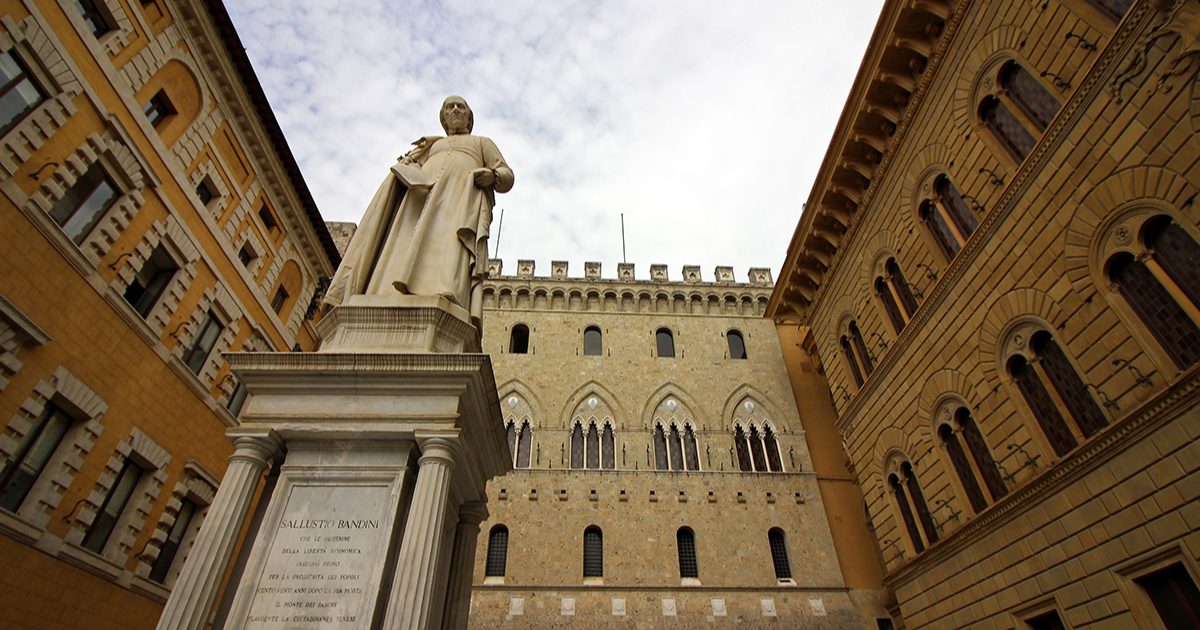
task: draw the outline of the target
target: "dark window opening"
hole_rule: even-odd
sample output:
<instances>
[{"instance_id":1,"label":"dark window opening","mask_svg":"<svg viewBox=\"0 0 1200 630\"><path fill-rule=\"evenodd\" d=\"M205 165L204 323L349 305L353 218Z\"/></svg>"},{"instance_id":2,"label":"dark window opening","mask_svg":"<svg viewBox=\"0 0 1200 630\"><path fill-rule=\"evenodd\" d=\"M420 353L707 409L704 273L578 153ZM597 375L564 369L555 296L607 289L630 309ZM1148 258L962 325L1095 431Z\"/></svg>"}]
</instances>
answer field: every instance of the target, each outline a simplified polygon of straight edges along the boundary
<instances>
[{"instance_id":1,"label":"dark window opening","mask_svg":"<svg viewBox=\"0 0 1200 630\"><path fill-rule=\"evenodd\" d=\"M661 358L671 358L675 357L675 350L672 332L668 329L662 328L656 331L657 356Z\"/></svg>"},{"instance_id":2,"label":"dark window opening","mask_svg":"<svg viewBox=\"0 0 1200 630\"><path fill-rule=\"evenodd\" d=\"M521 468L527 468L530 466L531 448L531 429L529 421L522 422L520 431L517 437L516 462L516 467Z\"/></svg>"},{"instance_id":3,"label":"dark window opening","mask_svg":"<svg viewBox=\"0 0 1200 630\"><path fill-rule=\"evenodd\" d=\"M764 427L764 437L763 439L768 467L771 472L783 472L779 450L778 443L774 434L770 427Z\"/></svg>"},{"instance_id":4,"label":"dark window opening","mask_svg":"<svg viewBox=\"0 0 1200 630\"><path fill-rule=\"evenodd\" d=\"M747 355L745 343L741 333L735 330L727 332L726 337L729 349L729 355L731 359L748 359Z\"/></svg>"},{"instance_id":5,"label":"dark window opening","mask_svg":"<svg viewBox=\"0 0 1200 630\"><path fill-rule=\"evenodd\" d=\"M136 487L144 472L141 466L126 458L123 466L107 495L95 519L88 529L80 545L97 554L102 553L120 517L133 494Z\"/></svg>"},{"instance_id":6,"label":"dark window opening","mask_svg":"<svg viewBox=\"0 0 1200 630\"><path fill-rule=\"evenodd\" d=\"M869 377L873 369L873 361L864 339L856 323L852 321L849 325L850 336L858 357L861 362L864 376Z\"/></svg>"},{"instance_id":7,"label":"dark window opening","mask_svg":"<svg viewBox=\"0 0 1200 630\"><path fill-rule=\"evenodd\" d=\"M682 437L684 449L684 460L685 468L692 471L699 470L697 443L693 429L690 425L685 425Z\"/></svg>"},{"instance_id":8,"label":"dark window opening","mask_svg":"<svg viewBox=\"0 0 1200 630\"><path fill-rule=\"evenodd\" d=\"M932 544L940 539L931 514L928 508L911 463L905 461L901 466L901 471L905 478L908 492L917 516L927 539Z\"/></svg>"},{"instance_id":9,"label":"dark window opening","mask_svg":"<svg viewBox=\"0 0 1200 630\"><path fill-rule=\"evenodd\" d=\"M485 572L485 577L503 577L506 573L507 550L509 533L506 527L502 525L497 525L490 531Z\"/></svg>"},{"instance_id":10,"label":"dark window opening","mask_svg":"<svg viewBox=\"0 0 1200 630\"><path fill-rule=\"evenodd\" d=\"M594 470L599 468L599 435L597 427L595 423L589 423L588 429L586 435L586 468Z\"/></svg>"},{"instance_id":11,"label":"dark window opening","mask_svg":"<svg viewBox=\"0 0 1200 630\"><path fill-rule=\"evenodd\" d=\"M885 313L891 323L896 334L899 335L903 330L906 324L904 317L901 313L892 291L887 282L881 277L876 277L874 289L877 296L883 305Z\"/></svg>"},{"instance_id":12,"label":"dark window opening","mask_svg":"<svg viewBox=\"0 0 1200 630\"><path fill-rule=\"evenodd\" d=\"M782 580L792 578L785 540L784 532L778 528L772 528L769 532L769 544L776 578Z\"/></svg>"},{"instance_id":13,"label":"dark window opening","mask_svg":"<svg viewBox=\"0 0 1200 630\"><path fill-rule=\"evenodd\" d=\"M207 206L217 195L207 177L196 186L196 193L202 205Z\"/></svg>"},{"instance_id":14,"label":"dark window opening","mask_svg":"<svg viewBox=\"0 0 1200 630\"><path fill-rule=\"evenodd\" d=\"M1079 376L1070 361L1055 340L1048 332L1042 331L1034 335L1032 341L1033 347L1039 358L1044 372L1085 437L1091 437L1108 425L1107 419Z\"/></svg>"},{"instance_id":15,"label":"dark window opening","mask_svg":"<svg viewBox=\"0 0 1200 630\"><path fill-rule=\"evenodd\" d=\"M271 233L275 232L278 228L278 224L273 213L268 206L264 203L258 212L258 214L266 230Z\"/></svg>"},{"instance_id":16,"label":"dark window opening","mask_svg":"<svg viewBox=\"0 0 1200 630\"><path fill-rule=\"evenodd\" d=\"M985 440L968 409L964 407L959 409L955 416L961 430L964 440L984 479L985 484L995 501L1008 494L998 467Z\"/></svg>"},{"instance_id":17,"label":"dark window opening","mask_svg":"<svg viewBox=\"0 0 1200 630\"><path fill-rule=\"evenodd\" d=\"M120 195L119 190L98 162L94 162L74 183L52 207L50 211L50 216L76 245L81 245L88 235Z\"/></svg>"},{"instance_id":18,"label":"dark window opening","mask_svg":"<svg viewBox=\"0 0 1200 630\"><path fill-rule=\"evenodd\" d=\"M576 423L572 432L571 443L571 468L576 469L584 468L584 446L583 429L581 423Z\"/></svg>"},{"instance_id":19,"label":"dark window opening","mask_svg":"<svg viewBox=\"0 0 1200 630\"><path fill-rule=\"evenodd\" d=\"M593 326L584 329L584 355L591 356L601 356L603 352L602 334L599 328Z\"/></svg>"},{"instance_id":20,"label":"dark window opening","mask_svg":"<svg viewBox=\"0 0 1200 630\"><path fill-rule=\"evenodd\" d=\"M1115 22L1120 20L1126 14L1133 4L1133 0L1089 0L1089 3Z\"/></svg>"},{"instance_id":21,"label":"dark window opening","mask_svg":"<svg viewBox=\"0 0 1200 630\"><path fill-rule=\"evenodd\" d=\"M603 549L602 532L598 527L593 526L586 529L584 533L584 560L583 565L584 569L583 574L584 578L593 577L603 577Z\"/></svg>"},{"instance_id":22,"label":"dark window opening","mask_svg":"<svg viewBox=\"0 0 1200 630\"><path fill-rule=\"evenodd\" d=\"M735 428L735 442L736 454L740 471L748 472L753 471L749 448L749 443L746 434L740 425Z\"/></svg>"},{"instance_id":23,"label":"dark window opening","mask_svg":"<svg viewBox=\"0 0 1200 630\"><path fill-rule=\"evenodd\" d=\"M289 294L283 286L279 286L271 302L271 309L277 314L281 314Z\"/></svg>"},{"instance_id":24,"label":"dark window opening","mask_svg":"<svg viewBox=\"0 0 1200 630\"><path fill-rule=\"evenodd\" d=\"M694 532L685 526L677 531L677 546L678 550L680 574L681 578L698 578L698 570L696 554Z\"/></svg>"},{"instance_id":25,"label":"dark window opening","mask_svg":"<svg viewBox=\"0 0 1200 630\"><path fill-rule=\"evenodd\" d=\"M1181 564L1177 564L1135 580L1139 585L1143 587L1153 603L1167 630L1195 630L1200 627L1200 592L1187 569Z\"/></svg>"},{"instance_id":26,"label":"dark window opening","mask_svg":"<svg viewBox=\"0 0 1200 630\"><path fill-rule=\"evenodd\" d=\"M512 327L510 341L509 352L515 354L524 354L528 353L529 341L529 336L530 332L528 326L522 324L518 324Z\"/></svg>"},{"instance_id":27,"label":"dark window opening","mask_svg":"<svg viewBox=\"0 0 1200 630\"><path fill-rule=\"evenodd\" d=\"M925 547L905 492L904 485L900 483L898 476L894 474L889 476L889 485L899 510L908 535L913 547L918 554L924 551Z\"/></svg>"},{"instance_id":28,"label":"dark window opening","mask_svg":"<svg viewBox=\"0 0 1200 630\"><path fill-rule=\"evenodd\" d=\"M668 470L667 445L664 429L660 423L655 426L653 437L654 446L655 464L656 470Z\"/></svg>"},{"instance_id":29,"label":"dark window opening","mask_svg":"<svg viewBox=\"0 0 1200 630\"><path fill-rule=\"evenodd\" d=\"M248 268L251 263L257 256L250 247L249 242L246 242L239 251L238 256L239 260L244 267Z\"/></svg>"},{"instance_id":30,"label":"dark window opening","mask_svg":"<svg viewBox=\"0 0 1200 630\"><path fill-rule=\"evenodd\" d=\"M910 317L916 313L918 306L915 296L903 273L900 269L896 260L894 258L887 260L886 269L891 284L900 298L900 303L907 312Z\"/></svg>"},{"instance_id":31,"label":"dark window opening","mask_svg":"<svg viewBox=\"0 0 1200 630\"><path fill-rule=\"evenodd\" d=\"M861 387L864 382L862 374L855 359L851 349L849 340L845 335L841 339L841 347L845 361L850 371L856 386Z\"/></svg>"},{"instance_id":32,"label":"dark window opening","mask_svg":"<svg viewBox=\"0 0 1200 630\"><path fill-rule=\"evenodd\" d=\"M142 107L143 112L152 126L156 128L164 121L177 112L164 91L160 90Z\"/></svg>"},{"instance_id":33,"label":"dark window opening","mask_svg":"<svg viewBox=\"0 0 1200 630\"><path fill-rule=\"evenodd\" d=\"M920 212L922 221L932 236L939 250L948 262L953 259L961 249L961 245L949 224L932 202L927 201L922 204Z\"/></svg>"},{"instance_id":34,"label":"dark window opening","mask_svg":"<svg viewBox=\"0 0 1200 630\"><path fill-rule=\"evenodd\" d=\"M47 403L37 423L22 438L14 455L5 465L0 474L0 508L16 513L74 421L71 417L51 403Z\"/></svg>"},{"instance_id":35,"label":"dark window opening","mask_svg":"<svg viewBox=\"0 0 1200 630\"><path fill-rule=\"evenodd\" d=\"M1031 630L1066 630L1056 610L1029 619L1025 622Z\"/></svg>"},{"instance_id":36,"label":"dark window opening","mask_svg":"<svg viewBox=\"0 0 1200 630\"><path fill-rule=\"evenodd\" d=\"M183 539L198 507L190 499L184 498L166 540L162 544L158 556L154 562L149 578L153 582L164 584Z\"/></svg>"},{"instance_id":37,"label":"dark window opening","mask_svg":"<svg viewBox=\"0 0 1200 630\"><path fill-rule=\"evenodd\" d=\"M105 9L102 9L96 0L75 0L75 5L86 25L95 37L99 38L108 32L115 29Z\"/></svg>"},{"instance_id":38,"label":"dark window opening","mask_svg":"<svg viewBox=\"0 0 1200 630\"><path fill-rule=\"evenodd\" d=\"M142 268L128 286L124 294L125 299L143 319L148 317L152 310L159 302L167 287L179 269L173 258L168 253L160 243L153 251L144 264Z\"/></svg>"},{"instance_id":39,"label":"dark window opening","mask_svg":"<svg viewBox=\"0 0 1200 630\"><path fill-rule=\"evenodd\" d=\"M949 425L943 424L939 429L938 434L944 446L959 480L975 513L982 512L987 506L987 501L968 461L967 456L957 435Z\"/></svg>"},{"instance_id":40,"label":"dark window opening","mask_svg":"<svg viewBox=\"0 0 1200 630\"><path fill-rule=\"evenodd\" d=\"M0 136L5 135L29 113L47 98L40 86L35 82L21 62L11 50L0 54L0 127Z\"/></svg>"},{"instance_id":41,"label":"dark window opening","mask_svg":"<svg viewBox=\"0 0 1200 630\"><path fill-rule=\"evenodd\" d=\"M615 442L612 424L606 423L605 422L602 435L602 455L601 468L611 470L615 468Z\"/></svg>"}]
</instances>

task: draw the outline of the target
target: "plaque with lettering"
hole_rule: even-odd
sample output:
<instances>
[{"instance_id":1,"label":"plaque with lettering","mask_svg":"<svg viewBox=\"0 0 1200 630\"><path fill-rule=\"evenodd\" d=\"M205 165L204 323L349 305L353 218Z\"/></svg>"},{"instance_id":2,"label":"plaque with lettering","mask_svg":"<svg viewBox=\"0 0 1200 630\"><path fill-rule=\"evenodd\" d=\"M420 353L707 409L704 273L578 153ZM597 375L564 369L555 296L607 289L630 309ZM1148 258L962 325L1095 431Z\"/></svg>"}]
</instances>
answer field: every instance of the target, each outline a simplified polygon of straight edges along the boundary
<instances>
[{"instance_id":1,"label":"plaque with lettering","mask_svg":"<svg viewBox=\"0 0 1200 630\"><path fill-rule=\"evenodd\" d=\"M389 536L386 509L389 503L389 486L296 485L291 488L254 593L244 628L248 630L279 630L296 628L338 630L362 627L363 620L369 620L374 604Z\"/></svg>"}]
</instances>

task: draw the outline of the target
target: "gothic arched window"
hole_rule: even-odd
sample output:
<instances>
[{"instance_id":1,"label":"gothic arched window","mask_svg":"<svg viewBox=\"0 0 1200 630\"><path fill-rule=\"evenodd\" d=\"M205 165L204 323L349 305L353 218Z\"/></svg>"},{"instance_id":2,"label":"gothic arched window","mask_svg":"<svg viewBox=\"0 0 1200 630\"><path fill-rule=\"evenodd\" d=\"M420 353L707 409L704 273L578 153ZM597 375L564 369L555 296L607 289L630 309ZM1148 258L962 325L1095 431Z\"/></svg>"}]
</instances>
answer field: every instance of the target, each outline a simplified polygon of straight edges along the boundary
<instances>
[{"instance_id":1,"label":"gothic arched window","mask_svg":"<svg viewBox=\"0 0 1200 630\"><path fill-rule=\"evenodd\" d=\"M684 424L682 430L675 421L671 421L665 428L662 424L656 423L654 432L655 454L656 469L677 471L688 470L699 470L697 447L693 427L689 424Z\"/></svg>"},{"instance_id":2,"label":"gothic arched window","mask_svg":"<svg viewBox=\"0 0 1200 630\"><path fill-rule=\"evenodd\" d=\"M771 528L768 533L769 543L775 575L778 580L788 580L792 578L785 537L783 530L779 528Z\"/></svg>"},{"instance_id":3,"label":"gothic arched window","mask_svg":"<svg viewBox=\"0 0 1200 630\"><path fill-rule=\"evenodd\" d=\"M584 436L582 424L577 421L573 428L571 438L571 468L576 469L581 469L585 467L584 458Z\"/></svg>"},{"instance_id":4,"label":"gothic arched window","mask_svg":"<svg viewBox=\"0 0 1200 630\"><path fill-rule=\"evenodd\" d=\"M655 454L655 464L657 470L668 470L667 443L665 433L661 424L656 424L653 437Z\"/></svg>"},{"instance_id":5,"label":"gothic arched window","mask_svg":"<svg viewBox=\"0 0 1200 630\"><path fill-rule=\"evenodd\" d=\"M735 447L739 470L749 472L754 470L751 461L748 438L742 427L739 425L735 427L734 435Z\"/></svg>"},{"instance_id":6,"label":"gothic arched window","mask_svg":"<svg viewBox=\"0 0 1200 630\"><path fill-rule=\"evenodd\" d=\"M694 532L688 527L682 527L677 532L677 547L679 559L680 574L681 578L698 578L698 570L696 553Z\"/></svg>"},{"instance_id":7,"label":"gothic arched window","mask_svg":"<svg viewBox=\"0 0 1200 630\"><path fill-rule=\"evenodd\" d=\"M1144 223L1143 255L1137 256L1123 251L1109 258L1108 272L1112 281L1130 308L1180 371L1186 370L1200 361L1200 246L1184 228L1167 216L1159 214Z\"/></svg>"},{"instance_id":8,"label":"gothic arched window","mask_svg":"<svg viewBox=\"0 0 1200 630\"><path fill-rule=\"evenodd\" d=\"M597 526L589 526L584 533L583 576L587 578L592 577L603 577L603 546L602 531Z\"/></svg>"},{"instance_id":9,"label":"gothic arched window","mask_svg":"<svg viewBox=\"0 0 1200 630\"><path fill-rule=\"evenodd\" d=\"M485 577L503 577L506 573L507 550L509 533L507 528L502 525L496 525L491 529L486 560Z\"/></svg>"},{"instance_id":10,"label":"gothic arched window","mask_svg":"<svg viewBox=\"0 0 1200 630\"><path fill-rule=\"evenodd\" d=\"M1078 438L1089 438L1108 424L1107 419L1089 392L1068 358L1048 331L1033 328L1027 349L1010 357L1007 364L1008 369L1056 456L1061 457L1078 445ZM1073 431L1066 418L1072 419L1078 435Z\"/></svg>"},{"instance_id":11,"label":"gothic arched window","mask_svg":"<svg viewBox=\"0 0 1200 630\"><path fill-rule=\"evenodd\" d=\"M861 365L864 377L869 377L873 369L873 358L867 347L864 339L856 323L852 320L849 325L849 336Z\"/></svg>"},{"instance_id":12,"label":"gothic arched window","mask_svg":"<svg viewBox=\"0 0 1200 630\"><path fill-rule=\"evenodd\" d=\"M874 288L887 316L898 336L915 313L918 307L915 297L903 274L894 258L889 258L884 267L884 275L876 277Z\"/></svg>"}]
</instances>

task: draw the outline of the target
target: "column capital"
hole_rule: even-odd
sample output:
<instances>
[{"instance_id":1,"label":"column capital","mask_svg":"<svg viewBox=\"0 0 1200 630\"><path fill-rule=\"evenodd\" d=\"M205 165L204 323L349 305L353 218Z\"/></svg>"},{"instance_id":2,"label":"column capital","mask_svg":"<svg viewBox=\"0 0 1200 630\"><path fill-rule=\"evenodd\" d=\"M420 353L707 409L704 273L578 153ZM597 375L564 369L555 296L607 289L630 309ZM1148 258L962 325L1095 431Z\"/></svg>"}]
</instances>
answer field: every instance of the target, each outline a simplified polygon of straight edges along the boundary
<instances>
[{"instance_id":1,"label":"column capital","mask_svg":"<svg viewBox=\"0 0 1200 630\"><path fill-rule=\"evenodd\" d=\"M440 462L453 470L456 463L455 457L462 451L457 436L427 436L417 435L416 439L421 450L421 456L418 461L419 466L423 466L429 462Z\"/></svg>"},{"instance_id":2,"label":"column capital","mask_svg":"<svg viewBox=\"0 0 1200 630\"><path fill-rule=\"evenodd\" d=\"M482 521L488 519L489 513L485 502L481 501L465 501L458 509L459 526L474 526L478 527Z\"/></svg>"},{"instance_id":3,"label":"column capital","mask_svg":"<svg viewBox=\"0 0 1200 630\"><path fill-rule=\"evenodd\" d=\"M232 429L227 432L227 437L234 446L234 453L230 456L229 461L245 461L265 468L269 467L272 461L282 450L284 446L284 441L275 431L255 429L250 430Z\"/></svg>"}]
</instances>

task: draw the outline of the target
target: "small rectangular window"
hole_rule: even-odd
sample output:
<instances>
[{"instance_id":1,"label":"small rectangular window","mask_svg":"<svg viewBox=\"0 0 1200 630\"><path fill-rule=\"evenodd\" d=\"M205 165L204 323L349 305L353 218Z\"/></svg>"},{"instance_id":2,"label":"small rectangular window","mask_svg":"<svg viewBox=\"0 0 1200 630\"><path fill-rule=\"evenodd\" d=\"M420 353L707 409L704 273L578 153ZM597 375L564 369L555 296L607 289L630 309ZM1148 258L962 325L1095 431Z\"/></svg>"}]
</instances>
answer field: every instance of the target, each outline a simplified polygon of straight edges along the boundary
<instances>
[{"instance_id":1,"label":"small rectangular window","mask_svg":"<svg viewBox=\"0 0 1200 630\"><path fill-rule=\"evenodd\" d=\"M250 264L257 256L250 247L249 243L247 241L239 251L238 257L243 267L249 268Z\"/></svg>"},{"instance_id":2,"label":"small rectangular window","mask_svg":"<svg viewBox=\"0 0 1200 630\"><path fill-rule=\"evenodd\" d=\"M1059 616L1057 611L1051 611L1026 620L1026 623L1031 630L1066 630Z\"/></svg>"},{"instance_id":3,"label":"small rectangular window","mask_svg":"<svg viewBox=\"0 0 1200 630\"><path fill-rule=\"evenodd\" d=\"M52 404L47 403L38 423L28 431L19 443L15 456L8 461L0 473L0 507L10 512L17 512L73 422L72 418Z\"/></svg>"},{"instance_id":4,"label":"small rectangular window","mask_svg":"<svg viewBox=\"0 0 1200 630\"><path fill-rule=\"evenodd\" d=\"M0 115L0 135L6 134L30 112L46 99L45 93L35 82L16 56L11 50L0 54Z\"/></svg>"},{"instance_id":5,"label":"small rectangular window","mask_svg":"<svg viewBox=\"0 0 1200 630\"><path fill-rule=\"evenodd\" d=\"M158 302L178 270L178 266L161 244L152 252L141 270L127 288L124 295L125 299L141 317L146 318Z\"/></svg>"},{"instance_id":6,"label":"small rectangular window","mask_svg":"<svg viewBox=\"0 0 1200 630\"><path fill-rule=\"evenodd\" d=\"M196 189L196 193L201 202L202 205L207 206L212 200L218 196L213 187L209 179L206 176L199 184Z\"/></svg>"},{"instance_id":7,"label":"small rectangular window","mask_svg":"<svg viewBox=\"0 0 1200 630\"><path fill-rule=\"evenodd\" d=\"M167 538L163 543L149 575L150 580L159 584L163 584L178 552L183 538L186 533L197 510L196 504L190 500L184 498Z\"/></svg>"},{"instance_id":8,"label":"small rectangular window","mask_svg":"<svg viewBox=\"0 0 1200 630\"><path fill-rule=\"evenodd\" d=\"M170 116L177 113L164 91L160 90L142 107L143 111L151 125L157 128L160 124Z\"/></svg>"},{"instance_id":9,"label":"small rectangular window","mask_svg":"<svg viewBox=\"0 0 1200 630\"><path fill-rule=\"evenodd\" d=\"M273 233L278 229L278 224L272 212L264 202L258 213L267 231Z\"/></svg>"},{"instance_id":10,"label":"small rectangular window","mask_svg":"<svg viewBox=\"0 0 1200 630\"><path fill-rule=\"evenodd\" d=\"M279 286L271 302L271 307L276 314L280 314L289 296L283 286Z\"/></svg>"},{"instance_id":11,"label":"small rectangular window","mask_svg":"<svg viewBox=\"0 0 1200 630\"><path fill-rule=\"evenodd\" d=\"M95 162L75 182L51 208L50 216L76 245L81 245L92 230L113 204L120 196L120 191L99 163Z\"/></svg>"},{"instance_id":12,"label":"small rectangular window","mask_svg":"<svg viewBox=\"0 0 1200 630\"><path fill-rule=\"evenodd\" d=\"M98 554L102 552L135 490L144 472L141 467L127 458L117 478L111 487L95 519L89 527L82 541L82 546Z\"/></svg>"},{"instance_id":13,"label":"small rectangular window","mask_svg":"<svg viewBox=\"0 0 1200 630\"><path fill-rule=\"evenodd\" d=\"M201 322L193 339L192 345L184 354L183 361L194 374L199 374L224 328L214 313L209 311Z\"/></svg>"}]
</instances>

